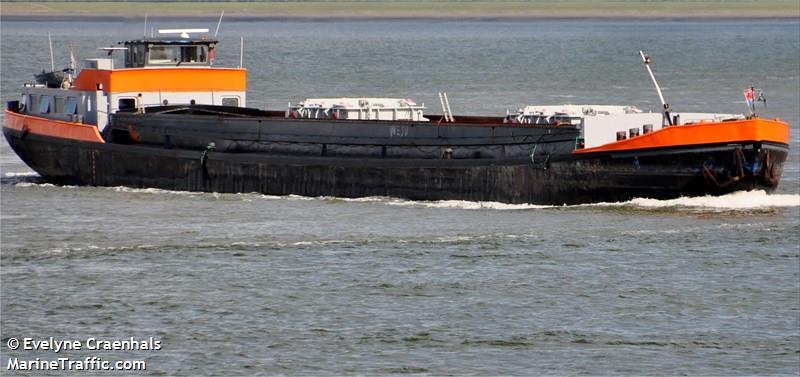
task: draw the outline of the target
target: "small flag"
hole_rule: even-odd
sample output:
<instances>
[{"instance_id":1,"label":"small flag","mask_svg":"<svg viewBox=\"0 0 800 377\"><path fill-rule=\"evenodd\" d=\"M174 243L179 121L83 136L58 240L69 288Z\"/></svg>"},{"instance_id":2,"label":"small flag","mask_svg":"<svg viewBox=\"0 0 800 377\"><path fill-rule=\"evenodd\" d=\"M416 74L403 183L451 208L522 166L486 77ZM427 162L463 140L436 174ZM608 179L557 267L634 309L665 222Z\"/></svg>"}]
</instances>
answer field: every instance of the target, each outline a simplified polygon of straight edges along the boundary
<instances>
[{"instance_id":1,"label":"small flag","mask_svg":"<svg viewBox=\"0 0 800 377\"><path fill-rule=\"evenodd\" d=\"M752 108L754 100L755 95L754 90L753 88L748 88L743 93L748 106Z\"/></svg>"}]
</instances>

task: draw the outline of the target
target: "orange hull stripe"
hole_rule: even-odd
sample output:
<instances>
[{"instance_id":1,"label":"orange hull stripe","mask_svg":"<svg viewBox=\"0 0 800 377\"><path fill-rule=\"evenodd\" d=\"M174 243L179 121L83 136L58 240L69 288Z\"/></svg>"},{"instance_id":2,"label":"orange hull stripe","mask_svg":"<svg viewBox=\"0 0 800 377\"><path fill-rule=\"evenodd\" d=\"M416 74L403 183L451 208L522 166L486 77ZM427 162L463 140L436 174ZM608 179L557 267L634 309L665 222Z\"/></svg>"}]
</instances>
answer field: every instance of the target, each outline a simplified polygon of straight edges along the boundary
<instances>
[{"instance_id":1,"label":"orange hull stripe","mask_svg":"<svg viewBox=\"0 0 800 377\"><path fill-rule=\"evenodd\" d=\"M96 126L79 123L59 121L24 115L5 110L5 125L4 127L17 130L22 132L26 130L31 134L41 135L61 138L66 139L77 140L100 143L105 143Z\"/></svg>"},{"instance_id":2,"label":"orange hull stripe","mask_svg":"<svg viewBox=\"0 0 800 377\"><path fill-rule=\"evenodd\" d=\"M214 68L143 68L138 69L101 70L93 69L82 69L74 83L75 89L90 91L97 90L97 84L102 84L103 91L107 93L132 92L151 92L242 91L246 90L246 69Z\"/></svg>"},{"instance_id":3,"label":"orange hull stripe","mask_svg":"<svg viewBox=\"0 0 800 377\"><path fill-rule=\"evenodd\" d=\"M765 141L789 144L789 124L778 120L753 119L725 122L712 122L668 127L643 135L591 148L573 151L576 154L585 153L619 151L671 147L680 146L755 141Z\"/></svg>"}]
</instances>

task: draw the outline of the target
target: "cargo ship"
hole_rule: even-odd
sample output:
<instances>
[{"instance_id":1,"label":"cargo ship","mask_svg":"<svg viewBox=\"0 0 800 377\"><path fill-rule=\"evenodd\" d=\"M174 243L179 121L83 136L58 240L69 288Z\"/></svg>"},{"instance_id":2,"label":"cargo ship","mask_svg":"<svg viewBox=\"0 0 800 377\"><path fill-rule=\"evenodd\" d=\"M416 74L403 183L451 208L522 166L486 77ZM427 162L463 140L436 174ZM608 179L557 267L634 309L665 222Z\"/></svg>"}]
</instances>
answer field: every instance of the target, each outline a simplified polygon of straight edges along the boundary
<instances>
[{"instance_id":1,"label":"cargo ship","mask_svg":"<svg viewBox=\"0 0 800 377\"><path fill-rule=\"evenodd\" d=\"M789 125L783 121L733 114L671 112L662 97L663 111L646 113L632 106L580 105L530 106L495 116L453 116L446 93L440 93L441 114L427 114L425 106L407 98L309 98L280 110L263 110L246 107L246 69L214 66L216 39L188 34L208 32L201 30L162 30L159 36L125 41L107 51L124 53L124 67L115 68L113 58L87 59L76 76L64 74L62 83L31 83L23 85L21 100L7 102L3 132L13 151L48 183L73 185L148 187L172 190L285 195L351 197L385 196L421 200L492 201L510 203L565 204L618 201L641 197L664 199L758 189L771 192L778 186L788 151ZM658 90L648 56L641 54Z\"/></svg>"}]
</instances>

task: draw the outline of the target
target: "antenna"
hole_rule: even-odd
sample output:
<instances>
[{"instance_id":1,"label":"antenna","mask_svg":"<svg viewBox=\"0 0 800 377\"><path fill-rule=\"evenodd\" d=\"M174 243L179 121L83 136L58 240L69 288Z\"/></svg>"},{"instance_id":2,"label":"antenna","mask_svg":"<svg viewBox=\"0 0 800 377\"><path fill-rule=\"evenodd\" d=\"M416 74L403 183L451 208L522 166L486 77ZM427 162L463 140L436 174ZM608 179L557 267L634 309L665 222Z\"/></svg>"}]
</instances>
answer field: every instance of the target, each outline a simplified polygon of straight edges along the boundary
<instances>
[{"instance_id":1,"label":"antenna","mask_svg":"<svg viewBox=\"0 0 800 377\"><path fill-rule=\"evenodd\" d=\"M112 56L113 52L118 50L121 51L128 50L128 47L98 47L97 50L107 51L108 55L108 56Z\"/></svg>"},{"instance_id":2,"label":"antenna","mask_svg":"<svg viewBox=\"0 0 800 377\"><path fill-rule=\"evenodd\" d=\"M639 52L641 57L650 76L655 86L662 105L663 115L666 120L666 124L673 125L669 114L670 110L669 104L667 104L664 98L660 87L650 67L650 64L652 61L650 56L645 54L641 49Z\"/></svg>"},{"instance_id":3,"label":"antenna","mask_svg":"<svg viewBox=\"0 0 800 377\"><path fill-rule=\"evenodd\" d=\"M53 72L55 71L53 50L51 34L52 33L48 32L48 37L50 53L51 61L51 71Z\"/></svg>"},{"instance_id":4,"label":"antenna","mask_svg":"<svg viewBox=\"0 0 800 377\"><path fill-rule=\"evenodd\" d=\"M146 40L147 37L147 14L145 14L144 22L143 35Z\"/></svg>"},{"instance_id":5,"label":"antenna","mask_svg":"<svg viewBox=\"0 0 800 377\"><path fill-rule=\"evenodd\" d=\"M221 24L222 19L224 15L224 10L222 10L217 26L215 30L214 37L215 38L216 38Z\"/></svg>"},{"instance_id":6,"label":"antenna","mask_svg":"<svg viewBox=\"0 0 800 377\"><path fill-rule=\"evenodd\" d=\"M76 62L74 47L72 43L69 44L70 60L67 71L68 75L68 80L71 85L73 81L77 71L77 60Z\"/></svg>"},{"instance_id":7,"label":"antenna","mask_svg":"<svg viewBox=\"0 0 800 377\"><path fill-rule=\"evenodd\" d=\"M240 61L239 68L243 68L243 49L244 45L243 40L243 36L241 36L240 43Z\"/></svg>"},{"instance_id":8,"label":"antenna","mask_svg":"<svg viewBox=\"0 0 800 377\"><path fill-rule=\"evenodd\" d=\"M206 33L210 30L206 28L200 29L159 29L158 32L160 34L180 34L180 38L189 38L189 33Z\"/></svg>"},{"instance_id":9,"label":"antenna","mask_svg":"<svg viewBox=\"0 0 800 377\"><path fill-rule=\"evenodd\" d=\"M77 60L75 56L75 50L74 46L71 42L69 45L70 57L69 69L70 69L74 72L77 68Z\"/></svg>"}]
</instances>

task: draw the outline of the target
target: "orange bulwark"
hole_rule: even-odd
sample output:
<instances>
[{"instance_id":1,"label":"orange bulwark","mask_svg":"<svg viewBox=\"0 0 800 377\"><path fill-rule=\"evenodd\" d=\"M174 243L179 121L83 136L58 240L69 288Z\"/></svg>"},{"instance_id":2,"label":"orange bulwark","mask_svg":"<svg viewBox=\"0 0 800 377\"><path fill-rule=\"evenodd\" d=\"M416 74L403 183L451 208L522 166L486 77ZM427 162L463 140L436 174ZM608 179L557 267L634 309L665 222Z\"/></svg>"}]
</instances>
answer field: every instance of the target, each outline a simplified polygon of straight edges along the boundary
<instances>
[{"instance_id":1,"label":"orange bulwark","mask_svg":"<svg viewBox=\"0 0 800 377\"><path fill-rule=\"evenodd\" d=\"M789 145L789 125L783 121L760 119L755 119L720 122L704 122L693 124L666 127L650 133L626 139L591 148L576 150L572 152L575 154L638 150L696 145L749 142L771 142Z\"/></svg>"},{"instance_id":2,"label":"orange bulwark","mask_svg":"<svg viewBox=\"0 0 800 377\"><path fill-rule=\"evenodd\" d=\"M92 69L82 69L73 85L75 89L89 91L98 90L98 84L102 85L102 90L106 93L137 92L184 92L207 91L246 91L246 70L234 68L201 68L172 67L168 68L141 68L106 70Z\"/></svg>"},{"instance_id":3,"label":"orange bulwark","mask_svg":"<svg viewBox=\"0 0 800 377\"><path fill-rule=\"evenodd\" d=\"M23 115L9 110L5 110L5 127L25 133L55 137L65 139L99 143L105 143L96 126L87 124L61 121Z\"/></svg>"}]
</instances>

